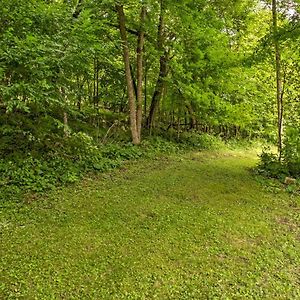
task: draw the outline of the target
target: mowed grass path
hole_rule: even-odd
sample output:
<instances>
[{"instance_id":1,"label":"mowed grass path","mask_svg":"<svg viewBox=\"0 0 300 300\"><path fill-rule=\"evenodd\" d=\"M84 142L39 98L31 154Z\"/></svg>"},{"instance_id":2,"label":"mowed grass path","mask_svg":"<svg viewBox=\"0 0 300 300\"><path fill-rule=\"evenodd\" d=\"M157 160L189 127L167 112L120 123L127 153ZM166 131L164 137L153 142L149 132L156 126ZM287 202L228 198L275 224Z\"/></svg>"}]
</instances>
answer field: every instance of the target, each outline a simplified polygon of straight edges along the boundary
<instances>
[{"instance_id":1,"label":"mowed grass path","mask_svg":"<svg viewBox=\"0 0 300 300\"><path fill-rule=\"evenodd\" d=\"M248 170L256 163L255 155L247 153L228 152L224 153L193 153L178 157L131 163L116 171L55 192L44 199L29 199L26 205L9 205L3 209L1 217L1 274L0 299L300 299L300 244L299 215L300 199L281 192L276 193L265 191Z\"/></svg>"}]
</instances>

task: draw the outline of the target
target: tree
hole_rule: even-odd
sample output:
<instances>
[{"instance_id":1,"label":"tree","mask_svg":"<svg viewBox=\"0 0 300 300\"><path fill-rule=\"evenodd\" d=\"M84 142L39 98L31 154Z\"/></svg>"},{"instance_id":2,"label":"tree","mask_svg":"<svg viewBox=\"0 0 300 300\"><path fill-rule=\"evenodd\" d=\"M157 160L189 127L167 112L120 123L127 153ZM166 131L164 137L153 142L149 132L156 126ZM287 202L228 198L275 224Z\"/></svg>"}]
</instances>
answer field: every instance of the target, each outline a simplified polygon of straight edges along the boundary
<instances>
[{"instance_id":1,"label":"tree","mask_svg":"<svg viewBox=\"0 0 300 300\"><path fill-rule=\"evenodd\" d=\"M139 144L141 141L142 115L143 89L143 61L144 41L145 35L144 30L144 26L146 15L146 7L142 4L140 15L140 23L138 32L137 45L136 62L137 60L137 82L136 93L135 90L133 76L131 67L129 47L128 43L126 26L126 22L123 5L119 4L116 4L116 10L118 14L119 26L123 49L123 57L124 61L128 96L129 100L130 118L130 125L132 137L133 144Z\"/></svg>"},{"instance_id":2,"label":"tree","mask_svg":"<svg viewBox=\"0 0 300 300\"><path fill-rule=\"evenodd\" d=\"M278 147L279 161L281 161L282 157L282 147L283 125L283 86L281 70L281 57L279 39L278 33L277 16L277 0L272 0L272 12L274 43L275 51L276 73L276 84L277 88L276 92L277 100L277 108L278 118L277 122L278 130Z\"/></svg>"},{"instance_id":3,"label":"tree","mask_svg":"<svg viewBox=\"0 0 300 300\"><path fill-rule=\"evenodd\" d=\"M168 60L168 52L166 48L165 41L166 37L165 26L165 0L160 0L160 7L159 22L157 28L157 49L160 54L159 63L159 72L156 83L155 87L147 120L147 126L150 130L153 126L155 111L156 111L163 94L165 87L165 82L168 72L168 66L167 68Z\"/></svg>"}]
</instances>

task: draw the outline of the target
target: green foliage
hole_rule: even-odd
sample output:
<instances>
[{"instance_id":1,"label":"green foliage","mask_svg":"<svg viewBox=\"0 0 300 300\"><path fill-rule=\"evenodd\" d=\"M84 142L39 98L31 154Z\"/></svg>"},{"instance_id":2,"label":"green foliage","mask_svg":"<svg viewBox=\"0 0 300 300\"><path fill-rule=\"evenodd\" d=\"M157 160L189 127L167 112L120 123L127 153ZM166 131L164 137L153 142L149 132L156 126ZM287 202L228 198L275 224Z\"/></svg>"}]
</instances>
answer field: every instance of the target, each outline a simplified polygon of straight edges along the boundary
<instances>
[{"instance_id":1,"label":"green foliage","mask_svg":"<svg viewBox=\"0 0 300 300\"><path fill-rule=\"evenodd\" d=\"M205 133L200 133L202 134L196 133L192 133L186 132L181 134L180 139L182 143L187 145L195 149L204 150L202 149L209 150L219 150L226 147L225 146L224 141L219 137Z\"/></svg>"},{"instance_id":2,"label":"green foliage","mask_svg":"<svg viewBox=\"0 0 300 300\"><path fill-rule=\"evenodd\" d=\"M49 152L43 153L39 153L39 157L34 157L30 154L21 158L14 157L9 160L2 159L0 164L1 172L1 180L2 186L7 190L14 188L24 191L42 192L46 190L54 188L56 186L78 181L87 172L96 171L103 171L117 167L121 164L118 158L111 159L104 150L102 154L100 149L96 146L91 137L86 134L80 132L73 134L69 137L56 142L55 146Z\"/></svg>"},{"instance_id":3,"label":"green foliage","mask_svg":"<svg viewBox=\"0 0 300 300\"><path fill-rule=\"evenodd\" d=\"M264 152L263 152L260 157L260 161L258 167L258 172L268 177L271 177L280 179L284 179L285 176L290 176L296 178L300 178L300 162L298 161L290 160L286 156L281 163L278 159L278 156L272 153Z\"/></svg>"},{"instance_id":4,"label":"green foliage","mask_svg":"<svg viewBox=\"0 0 300 300\"><path fill-rule=\"evenodd\" d=\"M163 1L162 14L164 26L161 41L157 40L157 30L161 12L157 1L146 1L147 19L145 24L143 121L147 119L156 87L161 85L161 98L158 102L152 135L136 148L130 144L128 106L121 45L114 7L116 1L78 1L2 0L0 8L0 144L2 188L38 191L50 189L54 186L76 181L87 172L100 171L118 167L122 161L192 149L219 149L225 146L218 135L225 139L246 137L250 139L261 137L276 143L276 127L275 82L273 66L274 57L270 34L271 11L256 1L243 0L233 1ZM299 176L300 145L299 86L300 71L299 32L296 26L299 15L295 14L292 20L282 13L279 25L284 81L285 141L282 167L270 158L269 174L287 173L293 176ZM136 52L137 31L139 27L138 16L142 2L136 0L124 1L129 48L131 54ZM167 76L162 83L157 85L161 59L166 61ZM132 72L135 83L137 70L136 62L131 61ZM63 136L65 127L71 134L67 137ZM264 157L262 165L267 168L268 160ZM149 132L143 127L143 138ZM288 7L283 0L283 12ZM295 10L300 9L295 3Z\"/></svg>"},{"instance_id":5,"label":"green foliage","mask_svg":"<svg viewBox=\"0 0 300 300\"><path fill-rule=\"evenodd\" d=\"M284 161L291 175L295 177L300 177L300 128L292 127L294 128L287 128L286 133L286 137L284 141L283 156Z\"/></svg>"},{"instance_id":6,"label":"green foliage","mask_svg":"<svg viewBox=\"0 0 300 300\"><path fill-rule=\"evenodd\" d=\"M131 144L124 144L126 145L118 144L110 144L103 146L102 153L103 156L110 159L115 160L123 161L125 160L136 159L140 158L143 154L142 150L138 147L136 147Z\"/></svg>"},{"instance_id":7,"label":"green foliage","mask_svg":"<svg viewBox=\"0 0 300 300\"><path fill-rule=\"evenodd\" d=\"M269 177L281 178L283 176L287 176L288 174L288 169L278 160L278 156L272 153L264 152L263 152L260 157L260 161L258 167L258 171L262 174Z\"/></svg>"},{"instance_id":8,"label":"green foliage","mask_svg":"<svg viewBox=\"0 0 300 300\"><path fill-rule=\"evenodd\" d=\"M9 194L9 191L25 192L30 191L40 193L54 188L58 186L76 182L82 178L87 172L101 172L117 168L126 160L135 160L141 158L154 158L166 154L173 154L185 150L196 150L219 149L224 148L224 144L219 138L205 134L191 133L181 135L180 140L174 139L168 139L157 136L144 140L140 146L135 146L130 143L120 143L97 144L93 138L87 134L82 132L73 133L68 137L61 137L55 136L53 142L54 144L37 153L33 147L33 151L27 151L28 154L22 155L18 152L11 156L0 160L0 190L2 194Z\"/></svg>"},{"instance_id":9,"label":"green foliage","mask_svg":"<svg viewBox=\"0 0 300 300\"><path fill-rule=\"evenodd\" d=\"M142 149L144 149L145 155L149 157L154 157L161 154L172 154L180 152L184 147L175 141L171 139L172 140L164 138L166 137L155 136L157 137L152 137L143 141L141 145Z\"/></svg>"}]
</instances>

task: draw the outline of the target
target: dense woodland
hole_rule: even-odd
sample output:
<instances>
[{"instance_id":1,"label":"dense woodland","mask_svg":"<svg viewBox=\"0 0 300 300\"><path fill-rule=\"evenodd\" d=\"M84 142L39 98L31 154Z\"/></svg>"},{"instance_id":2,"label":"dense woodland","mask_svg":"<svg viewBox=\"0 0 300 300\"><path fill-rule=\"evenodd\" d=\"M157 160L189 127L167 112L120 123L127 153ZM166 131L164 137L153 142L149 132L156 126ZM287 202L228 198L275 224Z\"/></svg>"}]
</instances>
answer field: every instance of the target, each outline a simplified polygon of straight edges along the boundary
<instances>
[{"instance_id":1,"label":"dense woodland","mask_svg":"<svg viewBox=\"0 0 300 300\"><path fill-rule=\"evenodd\" d=\"M160 299L200 300L206 299L300 299L300 0L0 0L0 299Z\"/></svg>"},{"instance_id":2,"label":"dense woodland","mask_svg":"<svg viewBox=\"0 0 300 300\"><path fill-rule=\"evenodd\" d=\"M16 183L37 191L54 186L56 181L67 182L75 180L83 170L102 170L117 163L110 158L117 156L123 158L141 156L142 149L167 140L176 143L189 143L195 146L207 139L263 139L278 147L278 155L264 153L262 160L274 174L279 170L287 175L300 176L300 0L277 0L267 1L245 0L146 0L142 1L82 0L0 0L0 154L1 186L13 187Z\"/></svg>"}]
</instances>

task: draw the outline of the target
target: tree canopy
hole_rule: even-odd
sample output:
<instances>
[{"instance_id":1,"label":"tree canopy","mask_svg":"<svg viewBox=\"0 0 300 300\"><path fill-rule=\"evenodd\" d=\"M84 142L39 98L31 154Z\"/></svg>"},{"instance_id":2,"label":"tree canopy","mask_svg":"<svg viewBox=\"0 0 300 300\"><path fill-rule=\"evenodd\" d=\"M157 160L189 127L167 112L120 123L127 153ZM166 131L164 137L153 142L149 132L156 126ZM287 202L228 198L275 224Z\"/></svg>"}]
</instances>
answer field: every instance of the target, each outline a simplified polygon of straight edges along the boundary
<instances>
[{"instance_id":1,"label":"tree canopy","mask_svg":"<svg viewBox=\"0 0 300 300\"><path fill-rule=\"evenodd\" d=\"M53 148L57 138L62 138L83 130L84 124L90 125L105 133L111 126L124 131L134 144L139 144L145 136L174 131L178 134L185 131L206 132L226 138L235 137L262 138L275 143L280 143L280 157L299 163L300 155L300 98L299 94L300 50L299 1L276 0L272 1L232 0L181 0L107 1L87 0L2 0L0 8L0 89L1 151L4 156L13 153Z\"/></svg>"}]
</instances>

